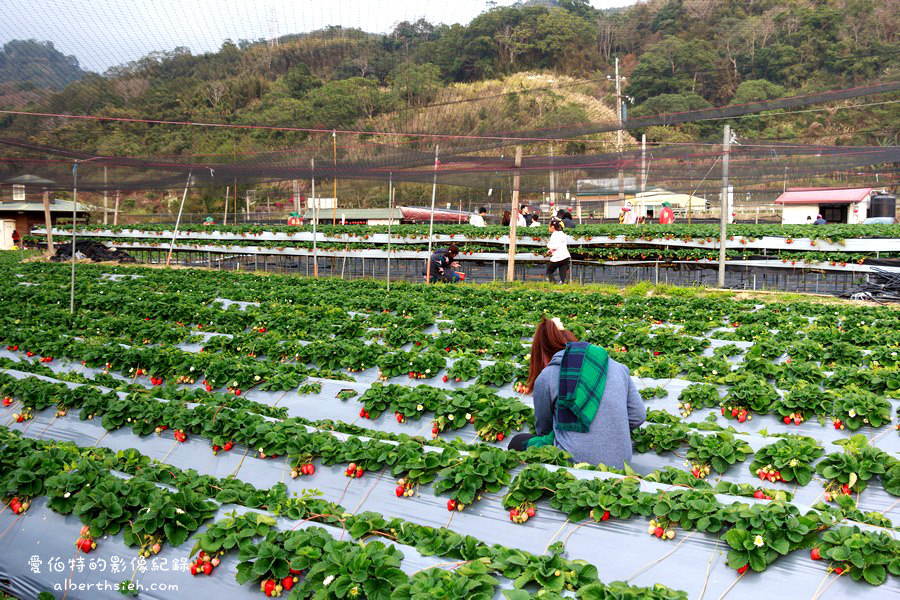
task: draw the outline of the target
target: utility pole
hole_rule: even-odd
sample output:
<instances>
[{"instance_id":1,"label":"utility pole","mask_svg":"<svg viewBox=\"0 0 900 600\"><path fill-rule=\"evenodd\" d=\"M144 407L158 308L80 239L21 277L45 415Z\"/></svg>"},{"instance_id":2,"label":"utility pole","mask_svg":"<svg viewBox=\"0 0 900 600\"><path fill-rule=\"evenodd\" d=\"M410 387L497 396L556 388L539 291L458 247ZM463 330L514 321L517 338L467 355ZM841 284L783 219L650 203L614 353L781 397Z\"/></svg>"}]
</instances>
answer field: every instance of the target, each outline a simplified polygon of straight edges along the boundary
<instances>
[{"instance_id":1,"label":"utility pole","mask_svg":"<svg viewBox=\"0 0 900 600\"><path fill-rule=\"evenodd\" d=\"M519 198L519 192L520 170L522 155L522 146L516 146L515 165L511 211L509 242L509 248L507 272L507 281L511 283L514 279L514 271L516 250L517 232L517 210Z\"/></svg>"},{"instance_id":2,"label":"utility pole","mask_svg":"<svg viewBox=\"0 0 900 600\"><path fill-rule=\"evenodd\" d=\"M718 288L724 288L725 286L726 233L728 218L728 213L730 209L728 201L728 181L729 159L731 140L731 130L730 125L726 124L724 128L723 149L723 154L721 206L719 243Z\"/></svg>"},{"instance_id":3,"label":"utility pole","mask_svg":"<svg viewBox=\"0 0 900 600\"><path fill-rule=\"evenodd\" d=\"M427 255L426 260L426 285L431 284L431 264L433 229L436 195L437 172L439 163L439 146L435 144L435 154L434 173L430 217Z\"/></svg>"},{"instance_id":4,"label":"utility pole","mask_svg":"<svg viewBox=\"0 0 900 600\"><path fill-rule=\"evenodd\" d=\"M647 177L647 173L646 166L647 168L646 157L646 135L642 133L641 152L641 192L643 195L646 191Z\"/></svg>"},{"instance_id":5,"label":"utility pole","mask_svg":"<svg viewBox=\"0 0 900 600\"><path fill-rule=\"evenodd\" d=\"M337 200L336 184L337 180L336 153L336 130L333 130L333 164L334 168L333 191L334 200L333 207L333 225L337 224L336 218Z\"/></svg>"},{"instance_id":6,"label":"utility pole","mask_svg":"<svg viewBox=\"0 0 900 600\"><path fill-rule=\"evenodd\" d=\"M228 213L228 208L230 192L230 186L226 186L225 204L224 208L223 219L223 225L227 225Z\"/></svg>"},{"instance_id":7,"label":"utility pole","mask_svg":"<svg viewBox=\"0 0 900 600\"><path fill-rule=\"evenodd\" d=\"M313 274L316 279L318 276L317 245L317 228L319 215L318 211L319 205L315 192L315 168L314 157L311 160L311 192L313 203L313 259L314 263Z\"/></svg>"},{"instance_id":8,"label":"utility pole","mask_svg":"<svg viewBox=\"0 0 900 600\"><path fill-rule=\"evenodd\" d=\"M618 57L615 60L615 80L617 121L619 126L617 130L617 141L616 149L619 156L617 157L618 171L617 175L618 181L618 200L624 206L625 195L624 190L624 176L621 162L622 158L621 155L623 151L623 128L622 111L621 82L619 74L619 62Z\"/></svg>"},{"instance_id":9,"label":"utility pole","mask_svg":"<svg viewBox=\"0 0 900 600\"><path fill-rule=\"evenodd\" d=\"M553 168L555 163L554 158L554 148L552 142L550 145L550 158L551 162L550 179L550 198L551 212L550 219L553 215L553 210L556 204L555 201L555 172Z\"/></svg>"},{"instance_id":10,"label":"utility pole","mask_svg":"<svg viewBox=\"0 0 900 600\"><path fill-rule=\"evenodd\" d=\"M104 181L103 204L103 224L106 225L108 224L108 189L107 191L108 177L107 168L108 167L104 166Z\"/></svg>"}]
</instances>

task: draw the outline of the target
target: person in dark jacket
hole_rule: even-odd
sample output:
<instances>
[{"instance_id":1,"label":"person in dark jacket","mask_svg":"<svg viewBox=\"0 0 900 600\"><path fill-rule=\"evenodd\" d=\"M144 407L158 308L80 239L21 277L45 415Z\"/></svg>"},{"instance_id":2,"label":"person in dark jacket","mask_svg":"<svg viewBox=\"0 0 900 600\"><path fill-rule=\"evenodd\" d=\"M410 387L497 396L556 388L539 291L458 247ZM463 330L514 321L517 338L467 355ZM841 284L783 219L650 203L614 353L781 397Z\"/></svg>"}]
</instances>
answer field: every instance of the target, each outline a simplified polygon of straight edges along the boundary
<instances>
[{"instance_id":1,"label":"person in dark jacket","mask_svg":"<svg viewBox=\"0 0 900 600\"><path fill-rule=\"evenodd\" d=\"M576 225L570 212L562 208L557 211L557 218L562 224L564 228L568 231L570 231L574 229Z\"/></svg>"},{"instance_id":2,"label":"person in dark jacket","mask_svg":"<svg viewBox=\"0 0 900 600\"><path fill-rule=\"evenodd\" d=\"M460 277L453 269L460 266L454 259L458 255L459 249L455 244L451 244L448 248L435 250L430 258L430 282L434 283L439 281L452 283L456 283L460 281ZM427 276L427 271L428 265L422 275Z\"/></svg>"},{"instance_id":3,"label":"person in dark jacket","mask_svg":"<svg viewBox=\"0 0 900 600\"><path fill-rule=\"evenodd\" d=\"M571 454L574 461L605 465L621 469L632 457L631 431L643 424L646 418L646 408L642 397L631 379L629 369L611 358L603 348L579 342L572 332L566 330L558 318L542 319L534 335L530 358L530 367L526 393L532 393L534 402L535 434L527 433L518 434L511 439L509 448L514 450L553 445Z\"/></svg>"},{"instance_id":4,"label":"person in dark jacket","mask_svg":"<svg viewBox=\"0 0 900 600\"><path fill-rule=\"evenodd\" d=\"M812 223L815 225L825 225L827 224L827 220L823 218L822 214L818 214L815 221Z\"/></svg>"}]
</instances>

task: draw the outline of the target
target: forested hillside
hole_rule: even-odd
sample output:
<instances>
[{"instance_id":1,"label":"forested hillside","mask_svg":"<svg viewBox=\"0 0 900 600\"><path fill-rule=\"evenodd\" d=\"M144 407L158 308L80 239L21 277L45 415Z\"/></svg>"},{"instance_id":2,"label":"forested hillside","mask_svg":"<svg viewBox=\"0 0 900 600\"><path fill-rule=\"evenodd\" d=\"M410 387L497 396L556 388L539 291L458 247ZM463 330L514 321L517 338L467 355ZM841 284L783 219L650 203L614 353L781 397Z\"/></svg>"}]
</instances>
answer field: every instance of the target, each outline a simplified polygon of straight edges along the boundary
<instances>
[{"instance_id":1,"label":"forested hillside","mask_svg":"<svg viewBox=\"0 0 900 600\"><path fill-rule=\"evenodd\" d=\"M45 112L330 129L413 131L468 134L553 127L584 121L609 122L615 112L597 110L597 102L613 107L612 61L620 57L629 116L730 104L898 78L897 32L900 16L896 0L650 0L618 11L600 12L583 0L560 0L493 8L464 25L436 25L423 21L399 23L388 35L338 28L280 37L279 43L225 41L218 52L194 56L184 48L154 54L99 75L87 74L58 91L0 100ZM232 154L310 142L306 132L246 131L4 117L0 123L1 134L116 155L185 154ZM824 143L895 144L900 116L893 97L880 96L853 101L826 111L748 117L733 123L742 136ZM646 130L650 141L688 141L720 135L721 122ZM508 76L519 73L540 73L541 89ZM62 83L74 75L59 71Z\"/></svg>"}]
</instances>

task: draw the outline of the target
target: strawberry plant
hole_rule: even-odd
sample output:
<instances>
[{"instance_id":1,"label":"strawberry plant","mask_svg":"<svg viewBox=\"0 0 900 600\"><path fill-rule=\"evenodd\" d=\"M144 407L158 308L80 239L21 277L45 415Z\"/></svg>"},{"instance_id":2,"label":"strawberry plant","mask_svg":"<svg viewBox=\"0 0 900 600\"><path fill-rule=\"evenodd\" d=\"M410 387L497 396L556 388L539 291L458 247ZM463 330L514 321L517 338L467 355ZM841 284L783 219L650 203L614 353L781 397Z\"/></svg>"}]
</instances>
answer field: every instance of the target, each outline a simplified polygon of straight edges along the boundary
<instances>
[{"instance_id":1,"label":"strawberry plant","mask_svg":"<svg viewBox=\"0 0 900 600\"><path fill-rule=\"evenodd\" d=\"M562 482L557 484L555 495L551 497L551 505L568 515L569 521L578 522L590 516L597 522L605 521L612 517L619 519L626 519L636 514L645 515L649 513L648 496L640 491L640 482L633 478L619 478L601 479L597 478Z\"/></svg>"},{"instance_id":2,"label":"strawberry plant","mask_svg":"<svg viewBox=\"0 0 900 600\"><path fill-rule=\"evenodd\" d=\"M401 585L395 589L390 596L392 600L426 600L432 598L465 598L475 600L492 600L495 595L495 586L500 582L488 574L488 569L483 561L474 561L462 565L453 571L448 571L438 568L420 571L412 575L407 583Z\"/></svg>"},{"instance_id":3,"label":"strawberry plant","mask_svg":"<svg viewBox=\"0 0 900 600\"><path fill-rule=\"evenodd\" d=\"M528 509L534 509L535 503L546 498L553 498L559 486L565 482L575 480L573 476L564 469L551 471L540 465L527 465L515 478L509 486L508 493L503 497L502 506L506 509L517 513L510 518L522 515L526 517L522 522L534 514L528 514Z\"/></svg>"},{"instance_id":4,"label":"strawberry plant","mask_svg":"<svg viewBox=\"0 0 900 600\"><path fill-rule=\"evenodd\" d=\"M806 383L802 383L795 386L775 403L775 410L785 423L798 425L815 415L825 416L831 414L836 394L829 390L823 390L817 385Z\"/></svg>"},{"instance_id":5,"label":"strawberry plant","mask_svg":"<svg viewBox=\"0 0 900 600\"><path fill-rule=\"evenodd\" d=\"M830 570L848 574L855 582L863 579L871 585L880 585L885 582L888 574L900 577L900 543L886 532L862 531L858 526L846 526L825 532L818 546L813 552L814 560L831 560Z\"/></svg>"},{"instance_id":6,"label":"strawberry plant","mask_svg":"<svg viewBox=\"0 0 900 600\"><path fill-rule=\"evenodd\" d=\"M689 416L694 410L702 408L710 408L718 406L721 401L718 390L715 385L707 384L692 384L683 389L679 395L679 408L683 417Z\"/></svg>"},{"instance_id":7,"label":"strawberry plant","mask_svg":"<svg viewBox=\"0 0 900 600\"><path fill-rule=\"evenodd\" d=\"M703 532L715 533L721 530L723 526L722 505L716 500L715 495L707 491L689 490L675 490L657 493L651 506L651 514L655 515L654 521L680 525L684 530L697 530Z\"/></svg>"},{"instance_id":8,"label":"strawberry plant","mask_svg":"<svg viewBox=\"0 0 900 600\"><path fill-rule=\"evenodd\" d=\"M729 412L729 407L732 412L736 407L739 411L743 409L762 414L768 413L774 406L779 394L774 388L763 379L757 376L749 376L731 387L724 399L726 417Z\"/></svg>"},{"instance_id":9,"label":"strawberry plant","mask_svg":"<svg viewBox=\"0 0 900 600\"><path fill-rule=\"evenodd\" d=\"M688 438L689 449L686 456L689 460L694 462L695 466L709 466L718 473L725 473L730 465L743 461L752 451L749 445L745 442L736 438L733 434L724 431L708 435L693 434Z\"/></svg>"},{"instance_id":10,"label":"strawberry plant","mask_svg":"<svg viewBox=\"0 0 900 600\"><path fill-rule=\"evenodd\" d=\"M526 565L519 576L514 579L513 585L518 590L532 584L536 585L546 593L561 593L565 591L573 591L597 579L597 570L595 566L584 561L568 561L562 558L562 543L558 542L549 547L550 554L537 557Z\"/></svg>"},{"instance_id":11,"label":"strawberry plant","mask_svg":"<svg viewBox=\"0 0 900 600\"><path fill-rule=\"evenodd\" d=\"M515 364L509 361L502 360L482 368L478 375L477 383L481 385L491 385L499 387L513 381L516 369Z\"/></svg>"},{"instance_id":12,"label":"strawberry plant","mask_svg":"<svg viewBox=\"0 0 900 600\"><path fill-rule=\"evenodd\" d=\"M657 454L673 451L687 441L689 434L689 428L680 424L667 425L657 424L651 424L632 431L631 436L637 452L646 452L653 449Z\"/></svg>"},{"instance_id":13,"label":"strawberry plant","mask_svg":"<svg viewBox=\"0 0 900 600\"><path fill-rule=\"evenodd\" d=\"M822 447L812 438L800 436L784 437L773 444L761 448L754 456L749 468L751 472L762 480L791 482L795 481L800 485L806 485L812 479L813 471L812 462L824 454Z\"/></svg>"},{"instance_id":14,"label":"strawberry plant","mask_svg":"<svg viewBox=\"0 0 900 600\"><path fill-rule=\"evenodd\" d=\"M465 355L454 362L448 370L445 381L449 379L459 382L462 381L468 381L478 375L481 368L480 362L475 358L469 355Z\"/></svg>"},{"instance_id":15,"label":"strawberry plant","mask_svg":"<svg viewBox=\"0 0 900 600\"><path fill-rule=\"evenodd\" d=\"M842 444L844 448L842 453L837 452L826 455L816 466L816 472L829 481L826 487L826 500L837 494L848 494L852 492L860 493L866 489L869 480L876 475L882 475L887 471L888 463L890 456L883 451L869 444L868 439L862 434L856 434L850 438L836 443Z\"/></svg>"},{"instance_id":16,"label":"strawberry plant","mask_svg":"<svg viewBox=\"0 0 900 600\"><path fill-rule=\"evenodd\" d=\"M663 398L667 397L668 393L665 388L660 386L654 387L648 387L640 389L639 391L643 400L648 401L657 398Z\"/></svg>"},{"instance_id":17,"label":"strawberry plant","mask_svg":"<svg viewBox=\"0 0 900 600\"><path fill-rule=\"evenodd\" d=\"M433 487L436 494L448 493L454 509L461 510L467 505L471 505L482 492L496 492L510 482L509 469L518 462L512 455L501 450L487 447L473 451L457 464L446 467L439 472L439 478Z\"/></svg>"},{"instance_id":18,"label":"strawberry plant","mask_svg":"<svg viewBox=\"0 0 900 600\"><path fill-rule=\"evenodd\" d=\"M731 365L723 359L715 357L700 356L688 360L682 365L683 377L690 381L696 381L712 383L724 383L726 377L731 371Z\"/></svg>"},{"instance_id":19,"label":"strawberry plant","mask_svg":"<svg viewBox=\"0 0 900 600\"><path fill-rule=\"evenodd\" d=\"M888 400L873 393L860 390L848 390L840 394L835 400L833 407L833 418L837 419L850 430L855 430L865 425L877 428L891 421L891 404Z\"/></svg>"},{"instance_id":20,"label":"strawberry plant","mask_svg":"<svg viewBox=\"0 0 900 600\"><path fill-rule=\"evenodd\" d=\"M527 423L533 420L533 409L515 399L495 396L487 401L479 402L474 413L473 423L480 438L486 441L495 441L502 442L512 429L519 430Z\"/></svg>"},{"instance_id":21,"label":"strawberry plant","mask_svg":"<svg viewBox=\"0 0 900 600\"><path fill-rule=\"evenodd\" d=\"M727 555L727 564L734 569L742 569L747 566L755 572L762 572L780 556L784 556L794 549L808 546L815 534L818 524L813 512L801 517L797 508L792 505L777 503L759 503L748 506L740 503L736 503L725 509L723 514L726 522L732 526L725 534L724 538L730 549Z\"/></svg>"}]
</instances>

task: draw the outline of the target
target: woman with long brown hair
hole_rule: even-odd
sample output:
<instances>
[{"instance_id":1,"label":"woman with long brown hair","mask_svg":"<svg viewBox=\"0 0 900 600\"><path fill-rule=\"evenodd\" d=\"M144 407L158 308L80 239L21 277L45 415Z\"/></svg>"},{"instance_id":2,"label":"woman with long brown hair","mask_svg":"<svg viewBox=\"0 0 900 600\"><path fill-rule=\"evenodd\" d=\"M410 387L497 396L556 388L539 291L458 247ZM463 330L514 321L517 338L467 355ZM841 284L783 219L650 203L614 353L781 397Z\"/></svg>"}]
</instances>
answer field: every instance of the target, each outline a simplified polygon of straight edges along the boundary
<instances>
[{"instance_id":1,"label":"woman with long brown hair","mask_svg":"<svg viewBox=\"0 0 900 600\"><path fill-rule=\"evenodd\" d=\"M565 329L558 318L542 319L533 338L526 392L534 395L535 433L518 434L511 439L509 448L514 450L553 445L571 454L575 462L586 462L620 468L633 457L630 431L640 426L646 419L646 408L627 367L611 359L605 349L577 340L573 333Z\"/></svg>"}]
</instances>

